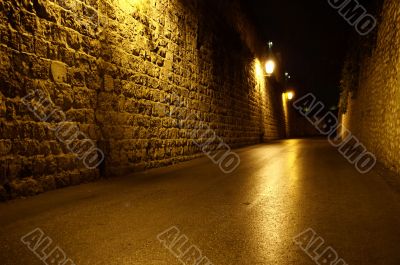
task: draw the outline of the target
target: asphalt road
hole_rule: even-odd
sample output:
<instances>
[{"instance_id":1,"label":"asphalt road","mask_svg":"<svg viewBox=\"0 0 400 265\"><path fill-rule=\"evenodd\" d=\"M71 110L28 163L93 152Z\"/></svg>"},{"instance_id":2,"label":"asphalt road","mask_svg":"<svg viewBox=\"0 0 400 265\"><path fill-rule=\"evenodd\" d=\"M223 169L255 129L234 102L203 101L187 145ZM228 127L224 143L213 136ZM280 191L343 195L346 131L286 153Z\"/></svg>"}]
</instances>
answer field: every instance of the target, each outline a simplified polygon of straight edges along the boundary
<instances>
[{"instance_id":1,"label":"asphalt road","mask_svg":"<svg viewBox=\"0 0 400 265\"><path fill-rule=\"evenodd\" d=\"M177 257L157 239L157 235L173 226L178 227L180 236L185 235L188 240L181 250L196 246L209 261L209 265L252 264L305 265L317 264L292 239L297 235L310 227L325 242L316 253L320 253L330 245L348 265L400 265L400 194L377 170L362 176L332 147L325 141L318 139L280 141L269 144L253 146L237 150L242 162L234 173L226 175L206 157L177 165L120 178L107 179L92 183L50 192L33 197L0 204L0 264L9 265L46 264L21 242L21 237L39 227L53 242L43 253L49 253L57 244L75 264L108 264L151 264L158 265L191 264L182 262L183 257ZM205 258L201 265L207 264Z\"/></svg>"}]
</instances>

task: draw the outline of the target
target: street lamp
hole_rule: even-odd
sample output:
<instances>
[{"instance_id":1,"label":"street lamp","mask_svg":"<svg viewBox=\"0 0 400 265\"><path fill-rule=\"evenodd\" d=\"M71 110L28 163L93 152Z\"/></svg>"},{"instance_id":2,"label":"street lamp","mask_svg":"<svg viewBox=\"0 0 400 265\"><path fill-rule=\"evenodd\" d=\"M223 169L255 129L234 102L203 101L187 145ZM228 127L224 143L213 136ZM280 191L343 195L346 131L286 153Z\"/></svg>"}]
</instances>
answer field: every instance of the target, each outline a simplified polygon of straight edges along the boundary
<instances>
[{"instance_id":1,"label":"street lamp","mask_svg":"<svg viewBox=\"0 0 400 265\"><path fill-rule=\"evenodd\" d=\"M265 68L266 66L266 72L268 76L271 76L274 72L276 65L274 61L272 60L268 60L266 63Z\"/></svg>"},{"instance_id":2,"label":"street lamp","mask_svg":"<svg viewBox=\"0 0 400 265\"><path fill-rule=\"evenodd\" d=\"M292 100L294 97L294 92L290 91L286 93L287 97L288 100Z\"/></svg>"},{"instance_id":3,"label":"street lamp","mask_svg":"<svg viewBox=\"0 0 400 265\"><path fill-rule=\"evenodd\" d=\"M268 59L265 65L265 68L267 76L270 77L274 72L276 67L276 63L275 62L272 58L274 57L270 55L272 55L273 54L272 49L273 45L274 45L272 41L269 41L268 44L269 51L269 55L270 59Z\"/></svg>"}]
</instances>

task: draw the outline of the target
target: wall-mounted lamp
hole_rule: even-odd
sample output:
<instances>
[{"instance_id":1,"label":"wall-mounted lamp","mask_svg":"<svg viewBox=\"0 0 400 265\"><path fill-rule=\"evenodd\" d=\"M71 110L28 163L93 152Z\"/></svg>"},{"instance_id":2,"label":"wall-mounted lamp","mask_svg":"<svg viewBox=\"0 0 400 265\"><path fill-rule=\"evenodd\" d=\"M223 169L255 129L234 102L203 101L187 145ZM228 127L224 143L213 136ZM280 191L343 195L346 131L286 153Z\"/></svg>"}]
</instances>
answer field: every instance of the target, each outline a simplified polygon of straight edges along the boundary
<instances>
[{"instance_id":1,"label":"wall-mounted lamp","mask_svg":"<svg viewBox=\"0 0 400 265\"><path fill-rule=\"evenodd\" d=\"M287 94L286 95L288 100L292 100L293 99L295 95L294 92L290 91L285 93Z\"/></svg>"},{"instance_id":2,"label":"wall-mounted lamp","mask_svg":"<svg viewBox=\"0 0 400 265\"><path fill-rule=\"evenodd\" d=\"M267 75L270 76L274 73L276 65L274 61L273 60L269 60L267 61L265 66Z\"/></svg>"}]
</instances>

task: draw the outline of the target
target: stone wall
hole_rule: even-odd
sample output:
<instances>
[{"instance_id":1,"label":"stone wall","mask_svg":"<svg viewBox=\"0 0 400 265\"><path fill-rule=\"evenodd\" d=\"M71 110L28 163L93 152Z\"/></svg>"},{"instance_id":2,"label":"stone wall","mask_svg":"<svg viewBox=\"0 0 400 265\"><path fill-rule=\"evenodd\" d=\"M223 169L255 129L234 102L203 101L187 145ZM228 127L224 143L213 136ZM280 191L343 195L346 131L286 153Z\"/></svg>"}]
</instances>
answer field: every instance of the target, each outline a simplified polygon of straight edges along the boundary
<instances>
[{"instance_id":1,"label":"stone wall","mask_svg":"<svg viewBox=\"0 0 400 265\"><path fill-rule=\"evenodd\" d=\"M378 161L382 162L387 167L400 174L400 161L399 157L400 149L400 29L400 2L395 0L385 0L382 8L377 35L371 35L369 40L361 39L358 47L352 52L353 56L347 61L344 71L343 80L343 90L341 100L342 123L347 128L373 153L377 156ZM372 44L365 47L366 41ZM364 51L357 55L357 51Z\"/></svg>"},{"instance_id":2,"label":"stone wall","mask_svg":"<svg viewBox=\"0 0 400 265\"><path fill-rule=\"evenodd\" d=\"M281 91L272 90L263 75L263 46L259 44L256 35L235 1L185 0L12 0L0 2L0 172L0 197L7 198L23 195L30 195L56 188L93 180L102 176L127 174L139 170L171 164L201 155L199 148L193 141L204 142L199 131L194 134L196 126L210 127L232 148L256 143L281 137L283 133L281 105L277 104ZM31 92L40 90L66 119L39 119L21 99ZM98 167L88 168L68 146L72 143L82 146L88 138L106 157ZM69 138L70 142L61 141L57 134L65 124L73 125L84 137Z\"/></svg>"}]
</instances>

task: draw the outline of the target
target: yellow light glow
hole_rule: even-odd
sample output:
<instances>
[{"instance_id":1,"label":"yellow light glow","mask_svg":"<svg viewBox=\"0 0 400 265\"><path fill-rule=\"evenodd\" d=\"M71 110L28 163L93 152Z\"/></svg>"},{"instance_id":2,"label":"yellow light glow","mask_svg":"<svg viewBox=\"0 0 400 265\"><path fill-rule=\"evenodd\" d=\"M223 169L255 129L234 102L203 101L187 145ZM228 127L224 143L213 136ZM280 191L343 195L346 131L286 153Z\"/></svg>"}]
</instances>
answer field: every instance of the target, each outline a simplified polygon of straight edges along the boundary
<instances>
[{"instance_id":1,"label":"yellow light glow","mask_svg":"<svg viewBox=\"0 0 400 265\"><path fill-rule=\"evenodd\" d=\"M272 60L268 60L266 63L266 73L269 75L273 74L276 66L275 62Z\"/></svg>"},{"instance_id":2,"label":"yellow light glow","mask_svg":"<svg viewBox=\"0 0 400 265\"><path fill-rule=\"evenodd\" d=\"M261 65L259 61L257 59L255 63L256 74L257 78L259 78L263 76L262 66Z\"/></svg>"},{"instance_id":3,"label":"yellow light glow","mask_svg":"<svg viewBox=\"0 0 400 265\"><path fill-rule=\"evenodd\" d=\"M289 152L283 152L279 158L268 161L256 169L252 173L252 178L244 180L239 191L235 193L235 198L240 199L242 194L246 194L251 202L246 208L246 214L252 214L258 218L249 218L247 226L243 226L243 230L249 237L260 238L264 240L248 242L250 248L254 249L254 255L265 258L264 264L274 263L279 264L283 264L287 258L287 244L284 242L291 242L293 235L298 234L298 227L293 220L303 206L301 202L305 198L303 194L305 190L304 183L304 168L303 163L299 163L302 153L300 140L288 140L284 144ZM279 146L272 145L265 148L261 148L253 154L255 158L259 157L272 156L281 150ZM253 189L250 194L246 189L250 184Z\"/></svg>"},{"instance_id":4,"label":"yellow light glow","mask_svg":"<svg viewBox=\"0 0 400 265\"><path fill-rule=\"evenodd\" d=\"M119 6L123 12L130 14L131 13L135 10L135 7L140 7L141 3L142 5L143 0L118 0Z\"/></svg>"},{"instance_id":5,"label":"yellow light glow","mask_svg":"<svg viewBox=\"0 0 400 265\"><path fill-rule=\"evenodd\" d=\"M258 90L260 94L261 92L261 96L264 100L264 96L266 91L265 76L265 72L262 65L261 61L258 59L256 57L253 63L254 63L254 72L256 84L257 91Z\"/></svg>"},{"instance_id":6,"label":"yellow light glow","mask_svg":"<svg viewBox=\"0 0 400 265\"><path fill-rule=\"evenodd\" d=\"M292 100L294 97L294 92L287 92L287 98L288 100Z\"/></svg>"}]
</instances>

